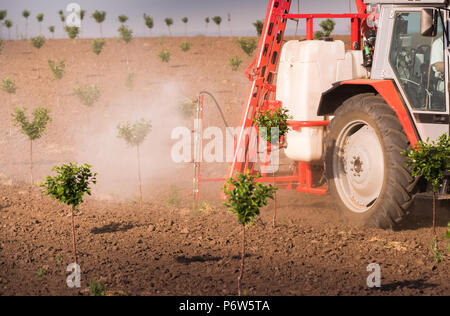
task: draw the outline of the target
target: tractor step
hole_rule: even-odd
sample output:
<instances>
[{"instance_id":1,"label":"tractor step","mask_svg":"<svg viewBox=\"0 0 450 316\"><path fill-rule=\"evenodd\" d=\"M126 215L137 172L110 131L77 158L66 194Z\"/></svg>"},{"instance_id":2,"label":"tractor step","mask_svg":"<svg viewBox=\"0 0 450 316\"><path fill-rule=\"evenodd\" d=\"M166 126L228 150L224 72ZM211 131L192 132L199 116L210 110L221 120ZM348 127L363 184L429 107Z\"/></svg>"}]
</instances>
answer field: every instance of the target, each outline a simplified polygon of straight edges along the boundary
<instances>
[{"instance_id":1,"label":"tractor step","mask_svg":"<svg viewBox=\"0 0 450 316\"><path fill-rule=\"evenodd\" d=\"M416 198L419 199L431 199L433 198L433 194L431 193L418 193L417 195L416 193ZM442 195L437 195L437 200L441 201L442 200L450 200L450 194L444 194Z\"/></svg>"}]
</instances>

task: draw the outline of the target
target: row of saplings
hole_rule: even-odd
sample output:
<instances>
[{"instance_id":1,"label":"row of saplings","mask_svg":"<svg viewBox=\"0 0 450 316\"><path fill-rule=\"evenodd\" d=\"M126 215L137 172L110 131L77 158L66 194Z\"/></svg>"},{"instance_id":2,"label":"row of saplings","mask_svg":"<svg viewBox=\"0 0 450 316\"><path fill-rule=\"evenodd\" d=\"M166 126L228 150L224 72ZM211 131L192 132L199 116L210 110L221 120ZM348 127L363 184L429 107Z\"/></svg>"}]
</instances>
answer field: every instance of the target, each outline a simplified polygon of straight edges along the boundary
<instances>
[{"instance_id":1,"label":"row of saplings","mask_svg":"<svg viewBox=\"0 0 450 316\"><path fill-rule=\"evenodd\" d=\"M244 273L246 233L246 227L255 222L260 213L260 209L268 204L268 199L274 199L277 188L271 185L267 186L256 181L259 176L248 173L237 173L234 178L229 178L223 189L228 201L223 204L237 216L238 221L242 228L242 248L240 273L238 277L238 295L241 295L241 286ZM434 259L437 263L441 261L441 252L438 247L438 237L436 233L436 197L442 184L445 172L450 169L450 137L446 133L434 142L418 142L412 150L401 153L407 158L406 162L414 177L423 177L430 183L433 194L433 238L431 245ZM92 171L90 165L86 164L78 166L75 162L54 167L55 176L46 177L45 182L38 185L44 188L44 193L71 207L72 234L75 263L78 263L75 233L74 213L82 202L85 194L91 195L90 184L96 184L97 174ZM291 117L287 114L287 110L279 108L274 111L262 111L255 119L255 124L265 133L264 138L274 146L279 146L289 129L287 122ZM139 189L139 204L142 209L142 192L139 149L152 127L150 122L142 119L133 124L128 123L118 124L118 137L124 139L127 144L136 148L138 163ZM39 108L34 111L34 120L31 122L27 119L23 110L16 109L13 118L16 125L20 127L21 131L29 137L32 150L32 142L44 133L48 123L51 119L47 110ZM30 166L32 178L32 155L30 150ZM447 230L445 238L450 238L450 231ZM276 134L272 134L273 128L278 129Z\"/></svg>"},{"instance_id":2,"label":"row of saplings","mask_svg":"<svg viewBox=\"0 0 450 316\"><path fill-rule=\"evenodd\" d=\"M238 38L237 43L245 53L246 55L251 56L257 47L257 43L255 39ZM97 55L101 54L103 47L107 44L103 38L101 39L95 39L91 41L91 45L92 51ZM121 40L127 44L129 44L133 38L132 31L123 26L118 30ZM243 61L239 56L234 56L229 59L230 68L234 71L238 71ZM42 36L38 36L30 39L31 45L37 49L43 48L46 39ZM169 50L163 48L158 54L159 59L164 63L168 63L171 58L171 54ZM75 39L78 35L78 28L74 27L66 27L66 31L67 31L70 39ZM191 48L192 44L185 41L180 44L180 49L184 52L188 52ZM159 43L162 47L164 43L164 38L160 38ZM0 39L0 54L2 50L3 42ZM127 54L127 65L129 63Z\"/></svg>"}]
</instances>

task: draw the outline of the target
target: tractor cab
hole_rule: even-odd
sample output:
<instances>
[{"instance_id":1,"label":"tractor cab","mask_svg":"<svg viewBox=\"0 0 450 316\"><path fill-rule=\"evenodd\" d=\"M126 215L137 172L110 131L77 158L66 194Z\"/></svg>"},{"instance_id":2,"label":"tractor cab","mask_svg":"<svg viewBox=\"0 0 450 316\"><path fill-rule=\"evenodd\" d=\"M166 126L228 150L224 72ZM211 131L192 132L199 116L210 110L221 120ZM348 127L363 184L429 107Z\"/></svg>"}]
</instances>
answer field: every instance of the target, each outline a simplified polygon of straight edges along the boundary
<instances>
[{"instance_id":1,"label":"tractor cab","mask_svg":"<svg viewBox=\"0 0 450 316\"><path fill-rule=\"evenodd\" d=\"M421 140L434 139L449 131L449 125L448 116L449 112L448 93L448 28L448 6L447 1L405 1L379 1L367 0L367 4L376 4L380 13L378 22L379 26L371 70L371 80L393 80L406 106L419 136Z\"/></svg>"}]
</instances>

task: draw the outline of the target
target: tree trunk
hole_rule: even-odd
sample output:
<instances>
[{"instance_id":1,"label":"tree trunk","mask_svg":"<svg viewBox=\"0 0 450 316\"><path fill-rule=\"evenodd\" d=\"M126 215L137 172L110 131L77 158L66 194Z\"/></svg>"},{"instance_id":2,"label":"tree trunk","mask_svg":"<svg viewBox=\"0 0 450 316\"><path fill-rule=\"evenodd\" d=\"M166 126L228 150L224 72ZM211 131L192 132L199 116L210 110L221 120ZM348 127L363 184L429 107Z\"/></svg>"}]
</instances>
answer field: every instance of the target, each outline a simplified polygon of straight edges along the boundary
<instances>
[{"instance_id":1,"label":"tree trunk","mask_svg":"<svg viewBox=\"0 0 450 316\"><path fill-rule=\"evenodd\" d=\"M77 249L75 234L74 216L74 212L76 208L75 206L72 207L71 216L72 233L73 251L74 255L75 263L78 264Z\"/></svg>"},{"instance_id":2,"label":"tree trunk","mask_svg":"<svg viewBox=\"0 0 450 316\"><path fill-rule=\"evenodd\" d=\"M12 136L12 124L13 124L11 120L10 122L9 135L11 138ZM11 108L12 106L12 95L13 94L9 93L9 101Z\"/></svg>"},{"instance_id":3,"label":"tree trunk","mask_svg":"<svg viewBox=\"0 0 450 316\"><path fill-rule=\"evenodd\" d=\"M32 155L33 151L33 142L34 141L30 140L30 171L31 181L31 185L35 184L34 183L33 174L33 153Z\"/></svg>"},{"instance_id":4,"label":"tree trunk","mask_svg":"<svg viewBox=\"0 0 450 316\"><path fill-rule=\"evenodd\" d=\"M437 209L436 200L436 192L433 192L433 233L437 244L437 240L436 225L436 207Z\"/></svg>"},{"instance_id":5,"label":"tree trunk","mask_svg":"<svg viewBox=\"0 0 450 316\"><path fill-rule=\"evenodd\" d=\"M274 196L274 204L273 221L273 228L277 227L276 226L277 212L277 196L275 191ZM275 186L275 174L273 171L273 186Z\"/></svg>"},{"instance_id":6,"label":"tree trunk","mask_svg":"<svg viewBox=\"0 0 450 316\"><path fill-rule=\"evenodd\" d=\"M273 181L272 185L275 186L275 169L273 163L273 161L271 155L272 150L272 146L273 145L269 144L268 156L270 160L271 158L272 174ZM274 201L273 220L273 228L277 227L276 226L277 210L276 192L275 190L274 197Z\"/></svg>"},{"instance_id":7,"label":"tree trunk","mask_svg":"<svg viewBox=\"0 0 450 316\"><path fill-rule=\"evenodd\" d=\"M139 146L137 146L137 150L138 168L138 180L139 192L139 196L140 210L142 210L142 187L141 174L140 157L140 153Z\"/></svg>"},{"instance_id":8,"label":"tree trunk","mask_svg":"<svg viewBox=\"0 0 450 316\"><path fill-rule=\"evenodd\" d=\"M101 37L103 39L102 25L101 23L99 24Z\"/></svg>"},{"instance_id":9,"label":"tree trunk","mask_svg":"<svg viewBox=\"0 0 450 316\"><path fill-rule=\"evenodd\" d=\"M57 105L57 109L59 109L60 104L59 103L59 93L58 95L59 91L59 81L61 81L57 79L57 85L56 83L57 87L56 96L57 101L56 99L57 103L56 101Z\"/></svg>"},{"instance_id":10,"label":"tree trunk","mask_svg":"<svg viewBox=\"0 0 450 316\"><path fill-rule=\"evenodd\" d=\"M244 273L245 261L245 225L243 225L242 236L242 251L241 264L240 273L238 277L238 296L241 296L241 282L243 278Z\"/></svg>"}]
</instances>

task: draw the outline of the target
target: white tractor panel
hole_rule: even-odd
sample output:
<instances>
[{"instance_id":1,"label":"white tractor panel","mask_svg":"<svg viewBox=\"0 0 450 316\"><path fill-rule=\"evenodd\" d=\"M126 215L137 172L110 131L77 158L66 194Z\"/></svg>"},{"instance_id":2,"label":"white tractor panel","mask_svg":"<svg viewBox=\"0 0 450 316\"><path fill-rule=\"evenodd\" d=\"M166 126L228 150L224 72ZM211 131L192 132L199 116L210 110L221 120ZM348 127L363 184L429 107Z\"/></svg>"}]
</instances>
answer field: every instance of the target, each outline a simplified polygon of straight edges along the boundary
<instances>
[{"instance_id":1,"label":"white tractor panel","mask_svg":"<svg viewBox=\"0 0 450 316\"><path fill-rule=\"evenodd\" d=\"M362 51L346 52L343 41L289 41L283 47L278 70L277 85L277 98L289 112L295 121L319 121L325 118L321 116L317 116L317 112L322 93L331 88L333 83L340 81L361 78L367 78L367 73L362 65ZM298 131L290 131L287 135L287 146L285 153L291 160L306 162L318 161L322 158L324 131L323 127L302 128Z\"/></svg>"}]
</instances>

